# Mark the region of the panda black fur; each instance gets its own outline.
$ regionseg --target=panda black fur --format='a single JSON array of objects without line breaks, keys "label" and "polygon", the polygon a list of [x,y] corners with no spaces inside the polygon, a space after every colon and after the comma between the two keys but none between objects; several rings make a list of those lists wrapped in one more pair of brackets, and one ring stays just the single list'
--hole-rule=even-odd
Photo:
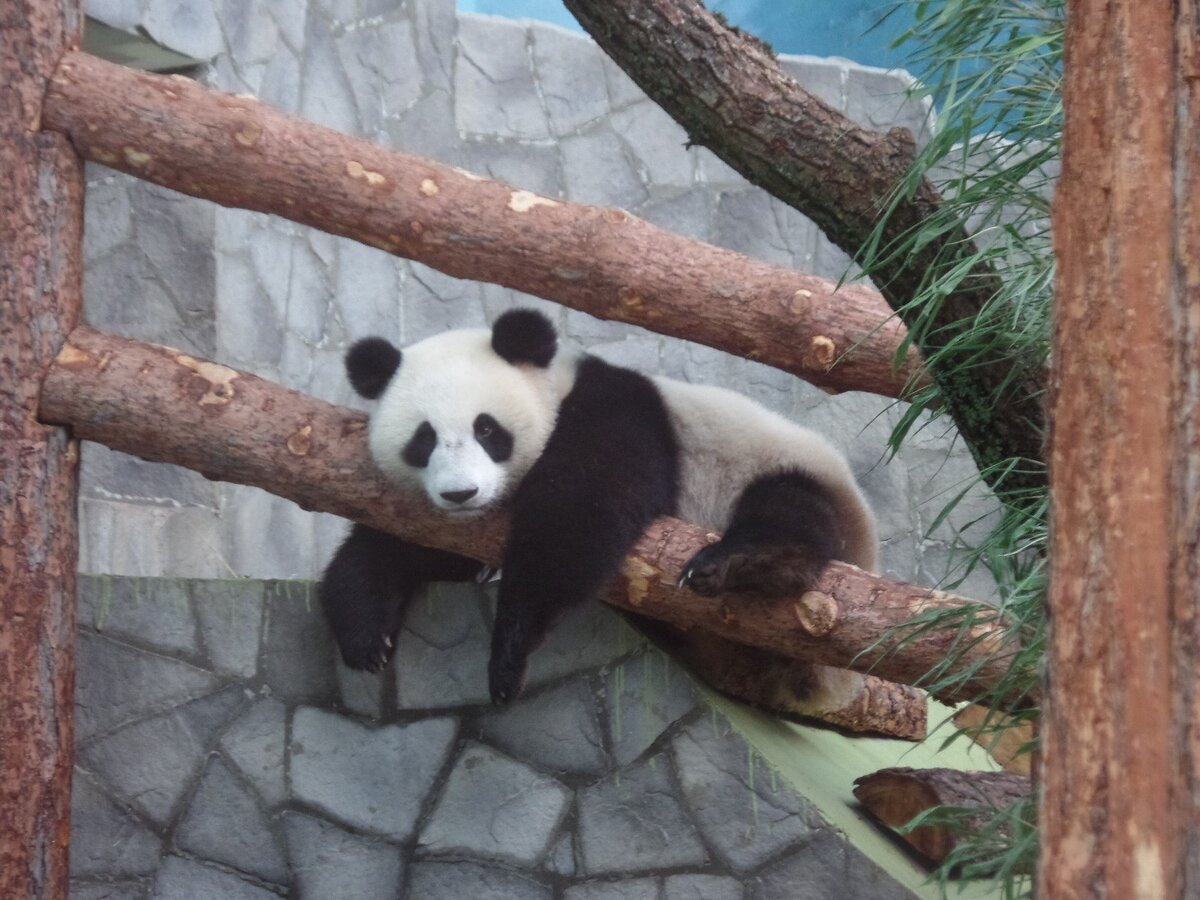
[{"label": "panda black fur", "polygon": [[[365,397],[379,400],[370,422],[370,450],[380,470],[401,484],[420,486],[433,504],[451,515],[471,515],[506,500],[513,521],[503,566],[488,675],[494,701],[507,702],[521,689],[526,662],[560,611],[598,594],[651,521],[669,514],[725,533],[685,565],[679,583],[705,594],[732,592],[776,594],[804,591],[831,558],[874,569],[877,543],[875,521],[844,458],[825,440],[731,391],[645,376],[589,355],[560,351],[552,324],[539,313],[520,309],[502,315],[491,329],[450,331],[400,351],[382,338],[368,338],[352,346],[345,361],[352,386]],[[426,581],[473,579],[481,564],[454,554],[424,548],[357,524],[326,570],[320,588],[322,603],[347,665],[378,671],[391,655],[404,603]]]}]

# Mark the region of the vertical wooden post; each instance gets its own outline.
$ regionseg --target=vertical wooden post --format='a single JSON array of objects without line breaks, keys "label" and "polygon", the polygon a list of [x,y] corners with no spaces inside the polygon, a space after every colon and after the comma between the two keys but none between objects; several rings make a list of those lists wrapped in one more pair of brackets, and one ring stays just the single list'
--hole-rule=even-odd
[{"label": "vertical wooden post", "polygon": [[75,629],[77,446],[62,429],[41,426],[35,418],[40,381],[77,320],[81,306],[83,165],[62,135],[39,132],[41,105],[48,79],[65,48],[78,45],[83,20],[78,0],[0,0],[0,897],[11,900],[67,897],[70,775],[72,758]]},{"label": "vertical wooden post", "polygon": [[1038,885],[1041,898],[1181,899],[1200,897],[1200,640],[1197,628],[1200,579],[1200,294],[1200,154],[1196,0],[1074,0],[1068,6],[1064,165],[1053,218],[1059,264],[1050,458],[1052,494],[1049,689],[1043,724],[1042,857]]}]

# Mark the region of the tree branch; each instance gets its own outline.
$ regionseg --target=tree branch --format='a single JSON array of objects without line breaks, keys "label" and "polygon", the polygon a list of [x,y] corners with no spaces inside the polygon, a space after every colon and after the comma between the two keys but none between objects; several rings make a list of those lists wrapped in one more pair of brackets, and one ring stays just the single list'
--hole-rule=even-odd
[{"label": "tree branch", "polygon": [[[857,258],[915,157],[912,135],[900,128],[883,135],[861,127],[804,90],[781,70],[769,48],[755,37],[725,25],[695,0],[565,0],[565,4],[608,55],[654,100],[686,130],[693,143],[707,147],[746,178],[814,220],[832,242]],[[998,286],[998,275],[987,266],[975,265],[942,304],[926,327],[915,330],[923,357],[941,360],[930,372],[981,470],[996,485],[990,468],[1010,457],[1041,460],[1044,417],[1039,384],[1003,388],[1015,376],[1012,364],[1000,350],[979,354],[976,342],[964,342],[965,349],[948,350],[967,332]],[[930,310],[907,308],[926,274],[941,254],[965,260],[974,250],[961,227],[874,274],[889,304],[910,326]],[[911,199],[901,199],[885,223],[885,245],[935,214],[942,202],[933,186],[923,180]],[[1001,495],[1013,489],[1045,486],[1043,473],[1014,472],[1004,479]]]},{"label": "tree branch", "polygon": [[391,151],[273,110],[251,98],[219,93],[181,76],[158,76],[127,69],[81,53],[70,53],[61,62],[44,102],[43,127],[66,132],[83,156],[170,188],[228,205],[272,213],[421,262],[454,276],[492,282],[544,297],[604,319],[614,319],[712,346],[783,369],[831,390],[862,390],[894,396],[926,378],[914,351],[897,371],[892,363],[905,331],[876,292],[866,286],[843,285],[778,267],[660,229],[625,212],[548,199],[421,158]]},{"label": "tree branch", "polygon": [[[508,525],[501,514],[470,521],[448,521],[419,498],[398,491],[375,471],[366,447],[366,417],[238,371],[166,348],[124,339],[81,327],[71,334],[43,386],[39,415],[47,422],[70,425],[76,435],[146,459],[187,466],[210,478],[255,485],[308,508],[339,514],[418,542],[499,563]],[[922,587],[887,581],[845,564],[830,564],[815,590],[798,598],[758,602],[707,598],[673,586],[683,563],[715,536],[695,526],[664,517],[648,530],[624,565],[622,582],[605,598],[616,606],[687,629],[696,627],[726,639],[817,664],[852,669],[906,684],[918,684],[962,636],[947,630],[914,631],[907,626],[916,615],[934,609],[976,608],[974,602]],[[1006,671],[1010,647],[993,612],[969,628],[971,644],[954,665],[972,674],[948,700],[968,699],[996,684]]]}]

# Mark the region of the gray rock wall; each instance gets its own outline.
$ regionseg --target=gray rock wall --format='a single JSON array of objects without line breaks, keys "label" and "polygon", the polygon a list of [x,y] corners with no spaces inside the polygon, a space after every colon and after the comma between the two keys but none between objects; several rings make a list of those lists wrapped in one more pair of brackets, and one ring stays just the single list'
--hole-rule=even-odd
[{"label": "gray rock wall", "polygon": [[[394,665],[380,678],[341,669],[313,603],[311,585],[345,531],[345,523],[259,492],[85,445],[81,506],[83,591],[73,865],[77,897],[525,898],[828,898],[908,896],[794,789],[746,776],[752,753],[700,700],[687,677],[601,608],[569,616],[534,659],[527,696],[503,712],[486,705],[485,669],[492,598],[482,588],[438,586],[409,610]],[[807,219],[752,187],[686,136],[586,39],[543,24],[456,15],[451,0],[90,0],[89,13],[120,28],[140,27],[170,47],[211,61],[200,76],[219,89],[252,94],[305,118],[554,196],[628,209],[665,227],[777,263],[838,279],[851,264]],[[931,536],[925,532],[945,502],[971,485],[976,470],[944,424],[925,429],[894,460],[885,457],[884,438],[902,410],[888,399],[855,393],[832,397],[788,375],[706,348],[598,320],[497,286],[457,281],[428,268],[276,219],[186,198],[96,166],[88,175],[85,294],[90,324],[209,356],[329,400],[354,405],[340,362],[350,341],[376,332],[404,344],[451,327],[484,324],[505,308],[527,303],[547,311],[567,337],[616,363],[738,389],[826,434],[847,451],[880,517],[887,573],[932,584],[944,577],[956,532],[993,509],[978,489]],[[793,75],[842,111],[872,127],[925,128],[926,109],[905,99],[906,77],[837,60],[785,59]],[[992,586],[976,574],[964,590],[985,597]]]}]

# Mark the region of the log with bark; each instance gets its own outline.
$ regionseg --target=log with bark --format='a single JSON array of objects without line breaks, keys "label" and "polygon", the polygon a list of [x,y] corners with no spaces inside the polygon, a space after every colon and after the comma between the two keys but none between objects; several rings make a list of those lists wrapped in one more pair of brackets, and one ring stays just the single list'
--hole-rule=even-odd
[{"label": "log with bark", "polygon": [[[888,828],[899,829],[898,836],[936,865],[944,860],[962,835],[978,829],[980,825],[994,818],[996,812],[1031,794],[1032,784],[1028,777],[1007,772],[968,772],[946,768],[916,769],[899,767],[885,769],[855,779],[854,794],[872,816]],[[909,830],[905,827],[918,815],[938,807],[955,807],[955,828],[943,823],[924,825]]]},{"label": "log with bark", "polygon": [[[104,334],[82,326],[72,334],[43,386],[40,414],[45,421],[70,425],[76,435],[144,458],[186,466],[212,478],[258,486],[310,509],[335,513],[424,544],[462,553],[490,563],[500,562],[507,522],[498,513],[472,521],[447,521],[421,498],[397,490],[375,471],[366,447],[366,416],[286,389],[259,378],[173,350]],[[969,630],[974,641],[954,665],[971,676],[945,700],[969,699],[997,684],[1005,672],[1011,648],[995,612],[967,600],[927,588],[884,580],[847,564],[831,563],[814,590],[794,599],[750,602],[709,598],[674,587],[681,565],[717,535],[666,517],[650,527],[624,565],[621,581],[604,599],[618,607],[686,629],[696,628],[728,640],[817,664],[852,669],[904,684],[918,684],[963,636],[942,630],[910,631],[913,617],[933,609],[982,612]]]},{"label": "log with bark", "polygon": [[877,292],[864,285],[839,285],[665,231],[621,210],[598,208],[539,196],[455,168],[380,147],[274,110],[247,96],[219,93],[181,76],[159,76],[124,68],[80,52],[63,58],[44,101],[43,126],[66,133],[83,156],[161,185],[226,205],[272,213],[421,262],[450,275],[501,284],[587,312],[722,349],[785,370],[830,390],[864,390],[895,397],[927,378],[914,351],[894,366],[905,332]]},{"label": "log with bark", "polygon": [[64,429],[40,425],[35,418],[39,384],[66,336],[79,319],[82,301],[83,164],[62,136],[37,132],[43,92],[63,49],[79,41],[84,16],[74,0],[17,0],[0,6],[0,631],[0,897],[15,900],[67,897],[69,796],[73,751],[75,604],[77,553],[76,511],[78,446]]},{"label": "log with bark", "polygon": [[[900,128],[884,134],[865,129],[802,88],[781,69],[770,48],[754,36],[731,27],[704,8],[701,0],[565,0],[565,5],[610,57],[657,103],[682,126],[693,143],[707,147],[746,178],[812,219],[833,243],[857,258],[907,173],[916,153],[912,135]],[[1028,493],[1011,493],[1045,486],[1045,473],[1036,463],[1012,472],[1002,465],[1011,457],[1042,460],[1044,372],[1018,373],[1006,346],[980,350],[978,341],[964,340],[999,285],[999,275],[987,265],[975,264],[934,311],[928,326],[917,331],[917,345],[927,359],[941,358],[931,372],[948,409],[988,481],[995,486],[996,472],[1007,472],[997,491],[1012,502],[1023,503]],[[939,237],[879,268],[874,277],[892,308],[910,323],[931,313],[929,303],[914,307],[910,302],[940,254],[948,254],[951,261],[970,258],[974,249],[963,228],[946,228]],[[922,180],[911,196],[898,198],[882,232],[883,247],[936,214],[943,201],[930,183]]]}]

